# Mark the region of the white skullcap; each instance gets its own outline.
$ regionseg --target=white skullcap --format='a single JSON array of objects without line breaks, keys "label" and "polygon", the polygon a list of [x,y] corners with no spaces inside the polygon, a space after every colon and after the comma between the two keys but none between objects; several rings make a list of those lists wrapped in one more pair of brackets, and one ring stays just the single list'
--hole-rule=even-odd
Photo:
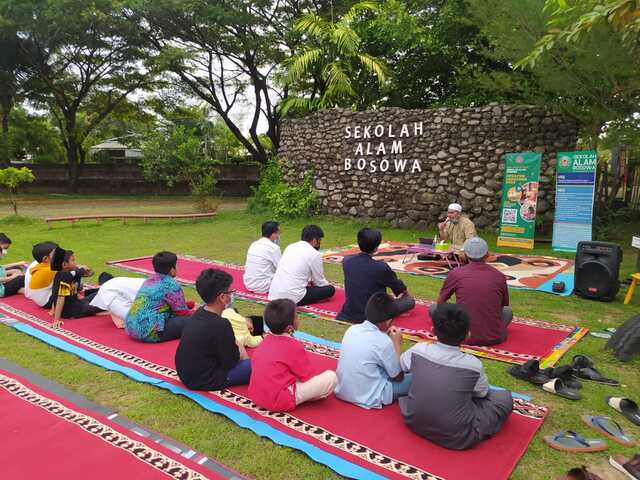
[{"label": "white skullcap", "polygon": [[462,207],[460,204],[456,203],[452,203],[448,206],[448,210],[454,210],[452,211],[462,212]]}]

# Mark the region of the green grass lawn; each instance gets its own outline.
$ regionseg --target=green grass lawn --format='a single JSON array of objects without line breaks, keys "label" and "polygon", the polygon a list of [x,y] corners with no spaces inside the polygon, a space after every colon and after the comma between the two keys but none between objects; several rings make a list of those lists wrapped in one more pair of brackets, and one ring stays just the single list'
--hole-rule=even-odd
[{"label": "green grass lawn", "polygon": [[[322,479],[335,477],[332,471],[315,463],[302,454],[261,439],[221,417],[204,410],[191,401],[130,380],[119,374],[108,372],[48,346],[4,326],[0,326],[0,356],[37,372],[97,402],[108,406],[140,423],[185,443],[245,474],[260,479]],[[247,245],[259,235],[260,224],[268,218],[244,213],[242,202],[232,201],[224,204],[216,218],[207,221],[133,222],[123,226],[119,221],[89,222],[75,225],[57,224],[50,230],[41,219],[0,220],[0,230],[8,234],[14,243],[5,262],[30,259],[30,246],[39,241],[53,240],[74,251],[79,262],[93,266],[96,271],[123,272],[102,266],[109,260],[152,254],[161,249],[243,264]],[[621,395],[640,400],[639,359],[624,365],[602,349],[606,341],[587,336],[562,359],[568,362],[573,354],[582,353],[595,357],[597,366],[605,375],[620,379],[624,386],[617,388],[585,383],[581,402],[572,402],[537,390],[507,375],[508,364],[483,359],[491,383],[533,396],[536,402],[550,407],[551,414],[513,474],[513,479],[546,479],[556,477],[572,466],[604,463],[608,455],[620,453],[628,456],[640,449],[628,449],[608,441],[609,449],[601,454],[570,454],[550,450],[541,440],[542,436],[566,428],[592,435],[579,419],[582,414],[609,414],[640,438],[640,429],[610,410],[605,403],[606,395]],[[510,290],[511,302],[517,315],[597,329],[618,325],[639,311],[640,291],[632,305],[622,305],[624,289],[613,303],[592,302],[575,297],[558,297],[544,293]],[[153,203],[156,213],[173,212],[188,205],[187,199],[137,197],[133,199],[49,196],[28,198],[31,206],[22,210],[35,217],[76,213],[110,213],[116,207],[132,212],[142,211]],[[355,234],[362,225],[354,220],[320,217],[312,219],[325,230],[323,249],[355,243]],[[621,279],[635,271],[635,251],[629,247],[631,234],[638,230],[638,225],[621,225],[610,240],[619,242],[625,250]],[[334,322],[304,318],[301,330],[339,342],[346,327]],[[414,295],[428,300],[436,297],[442,282],[434,278],[400,275]],[[302,227],[311,220],[304,219],[283,223],[282,247],[297,240]],[[426,232],[382,228],[386,240],[413,241]],[[341,266],[325,265],[328,279],[342,282]],[[260,305],[238,301],[238,308],[244,313],[260,312]],[[533,253],[553,255],[549,245],[540,245]],[[491,247],[495,246],[495,234],[483,232]],[[185,289],[190,298],[197,298],[194,289]]]}]

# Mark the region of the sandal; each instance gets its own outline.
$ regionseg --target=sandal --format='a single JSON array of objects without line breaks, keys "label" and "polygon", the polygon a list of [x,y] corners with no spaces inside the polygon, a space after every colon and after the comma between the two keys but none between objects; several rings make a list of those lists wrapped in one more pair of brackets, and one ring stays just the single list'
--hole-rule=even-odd
[{"label": "sandal", "polygon": [[617,470],[624,474],[628,478],[632,480],[640,480],[640,454],[636,454],[631,460],[623,456],[618,455],[609,457],[609,463]]},{"label": "sandal", "polygon": [[560,451],[573,452],[596,452],[605,450],[608,447],[604,441],[596,439],[586,439],[574,431],[564,430],[553,435],[544,437],[543,439],[550,447]]},{"label": "sandal", "polygon": [[607,437],[611,440],[621,445],[628,447],[632,447],[636,445],[634,438],[629,435],[627,435],[623,428],[616,422],[608,417],[585,415],[581,417],[585,424]]},{"label": "sandal", "polygon": [[607,397],[607,404],[617,411],[623,414],[628,420],[636,425],[640,426],[640,410],[637,403],[630,399],[621,397],[613,397],[609,396],[611,397]]},{"label": "sandal", "polygon": [[578,392],[568,387],[564,384],[563,380],[559,378],[556,378],[542,385],[542,389],[547,392],[552,393],[565,398],[572,400],[580,400],[581,396]]},{"label": "sandal", "polygon": [[575,390],[582,389],[582,383],[578,380],[573,377],[573,368],[569,365],[564,365],[556,368],[549,367],[545,369],[541,370],[541,372],[548,376],[549,380],[556,378],[560,378],[568,388]]},{"label": "sandal", "polygon": [[616,380],[604,377],[594,366],[593,360],[589,357],[584,355],[577,355],[573,357],[572,367],[573,369],[572,375],[577,378],[580,379],[588,380],[603,384],[614,386],[619,386],[620,382]]},{"label": "sandal", "polygon": [[536,385],[542,385],[548,382],[551,378],[545,372],[546,369],[542,371],[539,369],[539,360],[530,360],[522,365],[516,365],[508,369],[508,371],[511,375],[519,379],[524,380]]}]

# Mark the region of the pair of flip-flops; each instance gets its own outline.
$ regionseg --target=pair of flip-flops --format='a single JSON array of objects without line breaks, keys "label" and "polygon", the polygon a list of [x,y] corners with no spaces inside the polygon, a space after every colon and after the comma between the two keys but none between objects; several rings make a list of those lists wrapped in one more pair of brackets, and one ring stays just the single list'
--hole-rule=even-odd
[{"label": "pair of flip-flops", "polygon": [[607,404],[615,410],[622,414],[625,418],[636,425],[640,426],[640,409],[637,403],[630,399],[621,397],[607,397]]},{"label": "pair of flip-flops", "polygon": [[573,370],[572,366],[567,365],[555,368],[550,368],[540,369],[538,360],[530,360],[524,364],[514,366],[509,369],[509,373],[513,376],[539,386],[546,391],[571,400],[580,400],[581,396],[578,390],[582,388],[582,384],[573,377]]},{"label": "pair of flip-flops", "polygon": [[[597,439],[589,439],[584,437],[575,431],[568,430],[564,430],[552,435],[544,437],[544,441],[551,447],[558,450],[570,452],[598,452],[606,449],[607,445],[605,441]],[[598,416],[590,416],[586,415],[581,418],[585,424],[611,440],[626,447],[632,447],[636,445],[635,439],[631,436],[616,422],[608,417]]]}]

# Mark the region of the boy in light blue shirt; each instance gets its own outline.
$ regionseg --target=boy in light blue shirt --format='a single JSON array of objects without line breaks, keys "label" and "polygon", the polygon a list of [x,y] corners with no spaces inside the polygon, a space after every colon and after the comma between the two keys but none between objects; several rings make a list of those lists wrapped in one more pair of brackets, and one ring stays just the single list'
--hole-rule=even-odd
[{"label": "boy in light blue shirt", "polygon": [[399,397],[407,395],[411,381],[411,374],[403,374],[400,362],[402,336],[398,329],[391,326],[393,319],[397,314],[394,299],[386,293],[379,292],[371,296],[365,308],[366,320],[362,323],[351,326],[344,335],[337,370],[338,384],[335,390],[336,396],[342,400],[353,403],[365,409],[378,408],[390,404]]}]

